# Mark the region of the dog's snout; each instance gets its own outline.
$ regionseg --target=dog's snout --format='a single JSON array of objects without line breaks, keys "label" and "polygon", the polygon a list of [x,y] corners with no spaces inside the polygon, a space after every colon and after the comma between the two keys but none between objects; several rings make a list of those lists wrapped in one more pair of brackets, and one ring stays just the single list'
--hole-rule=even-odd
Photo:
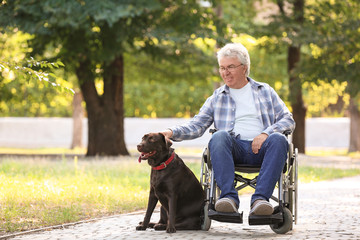
[{"label": "dog's snout", "polygon": [[137,150],[140,151],[142,150],[143,146],[143,144],[138,144],[137,146]]}]

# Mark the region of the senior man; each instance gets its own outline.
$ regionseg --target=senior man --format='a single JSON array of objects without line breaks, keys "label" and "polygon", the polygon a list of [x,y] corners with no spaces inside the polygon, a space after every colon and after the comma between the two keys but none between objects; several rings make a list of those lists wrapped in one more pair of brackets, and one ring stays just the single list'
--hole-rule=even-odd
[{"label": "senior man", "polygon": [[200,137],[213,124],[217,131],[213,134],[209,143],[209,148],[216,182],[221,191],[220,198],[216,201],[215,210],[219,212],[237,212],[240,201],[234,185],[235,172],[234,164],[245,164],[261,166],[257,181],[255,192],[252,196],[250,215],[272,215],[273,207],[269,201],[284,166],[287,157],[288,147],[287,139],[282,133],[287,130],[294,131],[295,123],[290,112],[273,88],[266,83],[258,82],[249,77],[250,69],[250,58],[247,50],[241,43],[228,43],[216,53],[219,66],[219,72],[225,84],[214,91],[201,108],[198,114],[185,124],[169,128],[162,133],[174,141],[188,140]]}]

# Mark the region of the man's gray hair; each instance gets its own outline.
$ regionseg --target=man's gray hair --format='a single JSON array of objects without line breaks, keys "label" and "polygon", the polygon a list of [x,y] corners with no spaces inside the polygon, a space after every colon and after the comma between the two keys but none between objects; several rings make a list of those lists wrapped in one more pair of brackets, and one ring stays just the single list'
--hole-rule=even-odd
[{"label": "man's gray hair", "polygon": [[217,58],[219,63],[219,60],[225,57],[237,57],[242,64],[247,66],[247,69],[245,74],[247,78],[248,75],[249,77],[250,71],[250,57],[248,52],[246,48],[240,43],[228,43],[217,52]]}]

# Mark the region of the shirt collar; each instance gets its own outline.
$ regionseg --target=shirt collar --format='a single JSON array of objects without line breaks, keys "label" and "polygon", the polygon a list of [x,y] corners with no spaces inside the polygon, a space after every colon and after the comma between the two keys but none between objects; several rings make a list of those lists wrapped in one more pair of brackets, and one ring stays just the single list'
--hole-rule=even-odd
[{"label": "shirt collar", "polygon": [[[257,89],[263,86],[263,83],[259,82],[256,81],[249,77],[247,77],[248,80],[252,88],[256,90]],[[223,93],[229,94],[230,92],[230,91],[229,87],[225,84],[224,85],[220,87],[220,92]]]}]

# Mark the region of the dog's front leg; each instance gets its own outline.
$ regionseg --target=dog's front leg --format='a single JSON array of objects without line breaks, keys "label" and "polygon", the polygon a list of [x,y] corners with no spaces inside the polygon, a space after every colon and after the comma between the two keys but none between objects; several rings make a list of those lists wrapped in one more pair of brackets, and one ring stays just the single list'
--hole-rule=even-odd
[{"label": "dog's front leg", "polygon": [[175,225],[176,217],[177,199],[176,194],[174,193],[172,194],[170,194],[169,205],[168,222],[166,232],[169,233],[175,233],[176,231]]},{"label": "dog's front leg", "polygon": [[154,190],[155,189],[151,188],[149,196],[148,204],[146,213],[144,219],[142,223],[136,227],[136,230],[146,230],[146,228],[148,228],[151,217],[154,210],[158,201],[158,199],[155,195]]}]

